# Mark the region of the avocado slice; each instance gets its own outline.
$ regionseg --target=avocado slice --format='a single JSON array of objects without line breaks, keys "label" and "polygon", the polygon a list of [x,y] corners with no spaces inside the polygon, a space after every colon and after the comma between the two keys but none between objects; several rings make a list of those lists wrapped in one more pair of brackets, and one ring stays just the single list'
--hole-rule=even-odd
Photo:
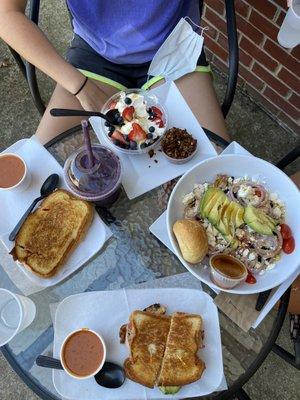
[{"label": "avocado slice", "polygon": [[222,192],[222,196],[220,193],[217,198],[212,198],[215,199],[215,203],[207,216],[208,219],[216,228],[221,218],[222,213],[223,209],[229,205],[230,205],[230,202],[226,195]]},{"label": "avocado slice", "polygon": [[222,218],[225,226],[228,227],[228,231],[230,232],[230,225],[232,220],[231,216],[233,211],[234,211],[235,207],[235,203],[234,202],[230,202],[230,203],[226,209]]},{"label": "avocado slice", "polygon": [[233,209],[231,215],[231,221],[234,225],[237,228],[244,224],[244,218],[243,220],[244,214],[244,207],[239,204],[235,202],[232,202],[233,206]]},{"label": "avocado slice", "polygon": [[208,217],[210,211],[214,206],[217,201],[222,198],[223,200],[228,197],[219,189],[215,188],[209,188],[203,197],[202,201],[201,202],[201,215],[204,217]]},{"label": "avocado slice", "polygon": [[275,226],[269,218],[263,211],[256,208],[250,205],[248,206],[247,206],[245,210],[244,219],[247,225],[251,228],[258,233],[269,236],[273,236],[273,231],[275,228]]},{"label": "avocado slice", "polygon": [[208,216],[205,213],[204,208],[206,211],[207,207],[207,206],[215,195],[216,195],[218,191],[217,189],[213,187],[209,187],[204,194],[201,200],[200,207],[200,214],[204,217]]},{"label": "avocado slice", "polygon": [[182,387],[178,386],[159,386],[159,389],[163,394],[168,395],[176,394],[180,389]]}]

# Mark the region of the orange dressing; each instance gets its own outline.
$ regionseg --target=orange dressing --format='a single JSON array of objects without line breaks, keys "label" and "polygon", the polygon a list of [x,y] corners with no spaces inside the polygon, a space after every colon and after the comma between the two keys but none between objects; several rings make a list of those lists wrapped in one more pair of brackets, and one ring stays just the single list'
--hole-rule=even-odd
[{"label": "orange dressing", "polygon": [[212,265],[217,271],[231,279],[239,279],[245,274],[246,270],[242,263],[241,263],[233,257],[228,255],[220,254],[222,255],[216,255],[212,260]]}]

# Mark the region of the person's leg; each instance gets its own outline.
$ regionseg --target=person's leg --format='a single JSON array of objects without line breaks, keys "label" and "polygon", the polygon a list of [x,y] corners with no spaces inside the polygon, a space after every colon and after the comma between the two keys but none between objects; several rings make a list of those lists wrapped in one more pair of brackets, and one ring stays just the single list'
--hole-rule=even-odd
[{"label": "person's leg", "polygon": [[206,128],[227,140],[230,141],[229,135],[228,135],[225,122],[213,85],[212,74],[205,72],[192,72],[180,78],[175,82],[178,88],[196,117],[200,123],[202,127]]},{"label": "person's leg", "polygon": [[[59,85],[57,85],[55,89],[44,114],[36,131],[36,136],[41,143],[45,144],[59,134],[79,124],[83,117],[52,117],[50,114],[50,108],[59,108],[82,109],[80,104],[76,97],[71,94]],[[107,99],[117,92],[118,90],[111,86],[95,80],[93,80],[102,91],[103,95],[99,100],[99,111]]]},{"label": "person's leg", "polygon": [[[231,141],[227,131],[224,118],[214,90],[212,75],[207,72],[201,72],[195,71],[184,76],[175,81],[178,88],[196,117],[203,128],[206,128],[227,140]],[[163,79],[150,86],[153,88],[165,83]]]}]

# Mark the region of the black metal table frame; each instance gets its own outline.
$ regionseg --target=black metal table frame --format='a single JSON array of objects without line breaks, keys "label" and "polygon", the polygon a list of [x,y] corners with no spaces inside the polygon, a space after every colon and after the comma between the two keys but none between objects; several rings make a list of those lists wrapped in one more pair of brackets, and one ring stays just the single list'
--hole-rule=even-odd
[{"label": "black metal table frame", "polygon": [[[291,287],[282,295],[276,318],[273,324],[270,335],[256,358],[251,364],[244,374],[243,374],[225,391],[219,393],[212,398],[215,400],[230,400],[236,398],[243,400],[249,400],[250,398],[243,389],[243,386],[247,383],[260,367],[268,355],[272,351],[282,327],[286,315],[289,302]],[[58,397],[49,392],[46,388],[42,387],[32,378],[28,372],[21,368],[21,367],[16,361],[8,345],[6,345],[0,348],[4,356],[14,370],[29,388],[35,392],[42,400],[60,400]],[[77,126],[66,131],[50,141],[44,146],[48,148],[74,133],[78,131],[79,126]],[[204,128],[205,132],[210,139],[218,145],[224,148],[230,143],[227,141],[209,130]],[[295,152],[299,151],[299,147],[291,152],[291,156],[287,156],[276,165],[283,168],[289,164],[295,157]]]}]

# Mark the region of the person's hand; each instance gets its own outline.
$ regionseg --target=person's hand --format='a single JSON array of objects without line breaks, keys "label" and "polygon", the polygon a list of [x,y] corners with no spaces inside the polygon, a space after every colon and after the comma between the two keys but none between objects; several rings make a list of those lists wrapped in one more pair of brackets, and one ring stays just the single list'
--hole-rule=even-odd
[{"label": "person's hand", "polygon": [[107,99],[107,97],[103,91],[90,79],[88,79],[84,87],[83,88],[76,97],[79,101],[84,110],[89,111],[99,111]]}]

